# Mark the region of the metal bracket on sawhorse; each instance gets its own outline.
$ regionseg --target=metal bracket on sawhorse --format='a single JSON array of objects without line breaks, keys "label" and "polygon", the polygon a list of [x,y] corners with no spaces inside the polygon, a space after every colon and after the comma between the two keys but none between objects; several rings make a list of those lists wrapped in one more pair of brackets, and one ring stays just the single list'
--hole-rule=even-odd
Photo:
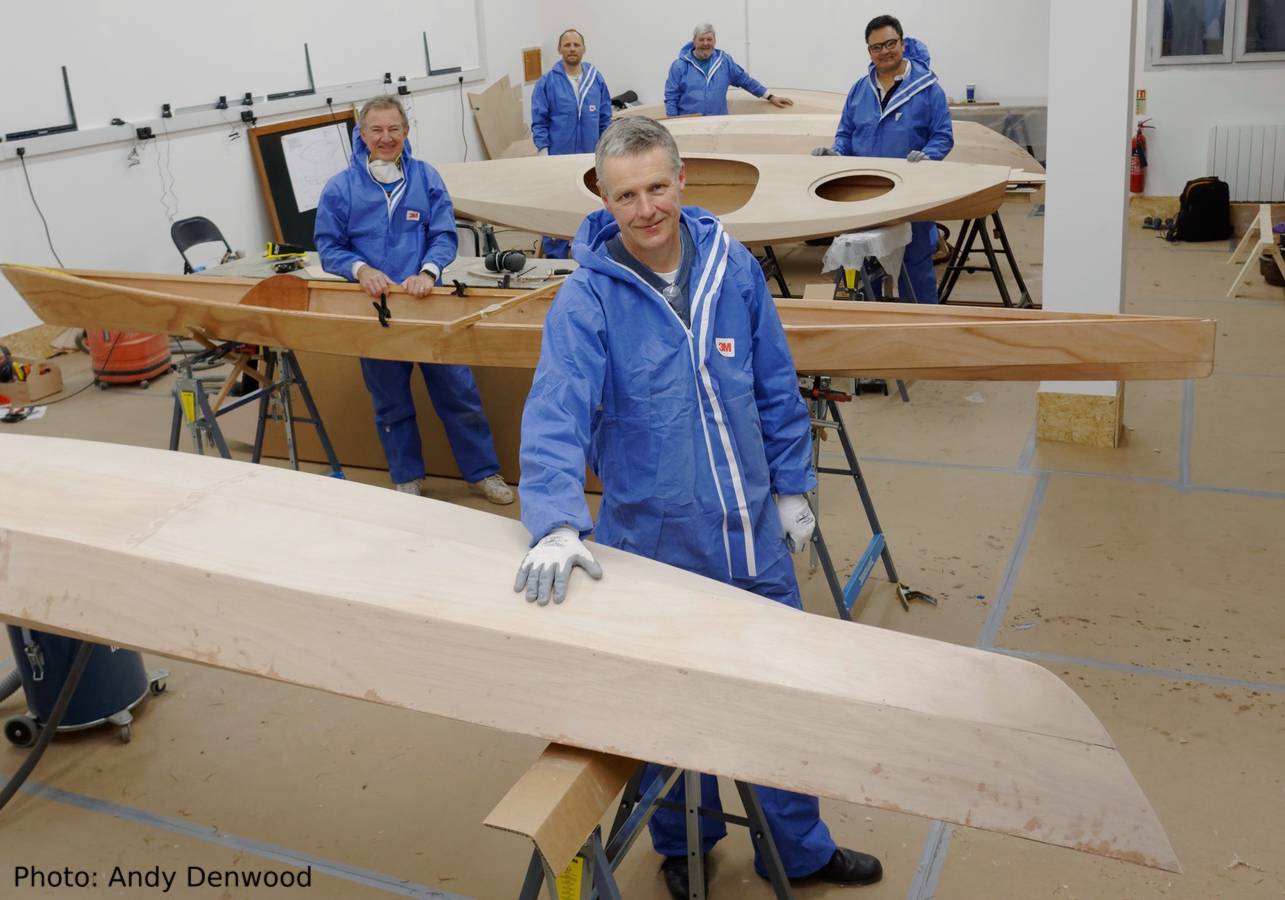
[{"label": "metal bracket on sawhorse", "polygon": [[[289,462],[296,471],[299,467],[295,430],[295,424],[313,425],[335,478],[345,477],[301,369],[293,351],[253,347],[235,342],[217,343],[198,333],[197,338],[207,349],[178,363],[169,449],[177,451],[182,425],[188,426],[196,453],[203,454],[207,444],[215,448],[222,457],[230,459],[231,454],[218,423],[219,417],[256,401],[259,406],[251,461],[256,464],[261,460],[266,423],[269,419],[283,421]],[[193,375],[193,366],[222,360],[231,362],[233,367],[212,402],[202,380]],[[258,382],[258,387],[228,403],[224,402],[238,378],[248,378]],[[308,411],[307,417],[295,416],[292,389],[298,391]]]},{"label": "metal bracket on sawhorse", "polygon": [[[680,809],[686,814],[690,900],[706,900],[706,880],[700,833],[700,817],[713,818],[748,828],[754,846],[768,871],[768,879],[778,900],[791,900],[793,893],[757,795],[750,785],[739,781],[735,783],[747,815],[742,816],[698,806],[701,794],[699,773],[666,767],[642,790],[642,780],[649,768],[640,766],[624,789],[615,818],[604,848],[599,829],[595,829],[577,856],[563,873],[555,876],[538,851],[534,849],[520,895],[521,900],[538,900],[543,885],[551,900],[591,900],[596,897],[618,900],[621,896],[613,873],[642,832],[655,810],[662,807]],[[686,803],[682,805],[664,799],[679,778],[684,778]]]},{"label": "metal bracket on sawhorse", "polygon": [[[840,617],[851,621],[853,607],[878,561],[882,559],[889,581],[896,586],[899,599],[904,609],[909,610],[910,602],[916,599],[936,606],[937,599],[923,591],[912,589],[900,581],[890,550],[852,444],[837,404],[850,401],[851,395],[832,390],[829,376],[812,376],[811,385],[801,390],[812,411],[813,445],[813,462],[817,474],[837,474],[851,477],[855,484],[872,531],[872,538],[846,583],[841,585],[830,553],[819,524],[819,501],[813,506],[818,522],[813,535],[814,567],[818,561],[824,572]],[[821,467],[819,459],[821,441],[828,431],[834,431],[838,437],[845,456],[847,468]]]}]

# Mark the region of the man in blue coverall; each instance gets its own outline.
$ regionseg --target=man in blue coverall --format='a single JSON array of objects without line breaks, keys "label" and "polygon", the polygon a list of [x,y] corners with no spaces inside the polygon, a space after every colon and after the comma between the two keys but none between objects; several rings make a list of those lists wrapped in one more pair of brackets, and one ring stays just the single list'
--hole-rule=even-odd
[{"label": "man in blue coverall", "polygon": [[[559,36],[558,52],[562,59],[537,81],[532,94],[532,136],[539,155],[557,155],[593,152],[599,137],[612,121],[612,107],[610,93],[600,72],[583,59],[585,49],[584,38],[577,29],[568,29]],[[569,241],[544,237],[542,243],[543,257],[548,258],[567,258],[570,247]]]},{"label": "man in blue coverall", "polygon": [[[905,40],[900,21],[885,14],[870,21],[866,28],[866,41],[871,60],[867,75],[856,82],[847,96],[832,148],[817,148],[813,154],[900,158],[913,162],[943,159],[953,147],[953,131],[946,96],[930,68],[926,48],[914,39]],[[932,260],[938,242],[935,222],[912,222],[912,238],[904,255],[904,273],[897,292],[905,299],[912,295],[919,303],[937,303],[938,295]]]},{"label": "man in blue coverall", "polygon": [[666,116],[695,115],[726,115],[728,110],[726,97],[729,86],[739,87],[779,108],[793,106],[793,100],[768,94],[765,87],[752,77],[725,52],[716,49],[716,38],[713,26],[708,23],[700,23],[693,30],[693,40],[681,47],[678,58],[670,65],[664,91]]},{"label": "man in blue coverall", "polygon": [[[583,491],[586,462],[604,482],[597,541],[707,576],[802,610],[791,554],[808,546],[816,522],[805,496],[816,484],[811,458],[810,422],[779,317],[757,262],[747,249],[727,235],[715,215],[680,203],[686,174],[673,139],[659,122],[639,117],[618,119],[599,140],[595,171],[604,208],[587,216],[572,247],[579,267],[563,284],[546,318],[540,359],[522,422],[522,518],[533,539],[514,586],[537,604],[563,601],[573,566],[602,578],[602,569],[580,540],[594,529]],[[756,787],[788,877],[816,876],[835,883],[869,884],[882,878],[881,863],[872,856],[836,847],[813,796]],[[668,890],[675,898],[687,898],[686,828],[683,812],[657,808],[649,824]],[[724,823],[701,818],[702,843],[705,853],[727,833]],[[719,809],[717,781],[702,774],[702,806]],[[669,796],[682,804],[681,780]]]},{"label": "man in blue coverall", "polygon": [[[357,282],[373,299],[399,288],[418,298],[430,293],[442,270],[455,258],[458,244],[452,203],[440,175],[429,164],[414,158],[407,137],[408,122],[401,104],[393,97],[380,97],[367,102],[360,112],[349,167],[331,178],[322,191],[316,216],[315,241],[324,270]],[[441,418],[459,469],[474,491],[496,504],[513,503],[513,494],[502,478],[488,422],[470,369],[466,366],[420,364],[434,407]],[[395,487],[404,493],[419,494],[425,469],[410,383],[413,366],[411,362],[362,358],[361,369],[365,383],[372,396],[377,429]]]}]

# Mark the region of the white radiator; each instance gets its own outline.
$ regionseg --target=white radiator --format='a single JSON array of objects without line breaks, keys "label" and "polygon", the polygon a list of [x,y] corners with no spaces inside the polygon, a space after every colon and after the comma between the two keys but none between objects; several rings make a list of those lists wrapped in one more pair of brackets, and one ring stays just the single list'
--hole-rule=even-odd
[{"label": "white radiator", "polygon": [[1215,126],[1210,129],[1208,153],[1208,173],[1224,180],[1230,186],[1230,197],[1233,202],[1285,202],[1285,125],[1237,125],[1233,126]]}]

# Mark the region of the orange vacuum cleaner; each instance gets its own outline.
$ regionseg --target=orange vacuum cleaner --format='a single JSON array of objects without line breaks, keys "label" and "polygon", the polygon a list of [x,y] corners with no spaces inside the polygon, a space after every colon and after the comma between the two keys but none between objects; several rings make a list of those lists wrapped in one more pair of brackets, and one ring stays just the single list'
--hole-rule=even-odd
[{"label": "orange vacuum cleaner", "polygon": [[150,381],[172,370],[170,343],[168,335],[89,329],[86,336],[96,383],[102,388],[115,384],[138,384],[145,389]]}]

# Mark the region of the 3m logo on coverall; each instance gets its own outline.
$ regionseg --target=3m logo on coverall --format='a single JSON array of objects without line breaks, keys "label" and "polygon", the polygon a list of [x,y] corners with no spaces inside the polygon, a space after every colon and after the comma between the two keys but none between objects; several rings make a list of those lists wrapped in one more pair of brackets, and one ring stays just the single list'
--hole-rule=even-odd
[{"label": "3m logo on coverall", "polygon": [[716,338],[716,349],[719,354],[727,358],[733,358],[735,355],[735,341],[731,338]]}]

